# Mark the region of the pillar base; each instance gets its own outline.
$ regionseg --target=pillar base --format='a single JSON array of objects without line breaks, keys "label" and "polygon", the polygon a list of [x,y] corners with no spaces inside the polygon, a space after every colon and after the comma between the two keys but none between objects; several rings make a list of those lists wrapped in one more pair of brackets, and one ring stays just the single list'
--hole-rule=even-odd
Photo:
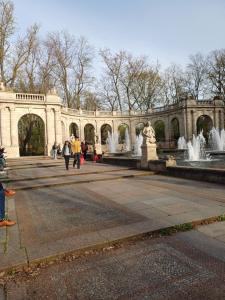
[{"label": "pillar base", "polygon": [[142,150],[141,164],[141,168],[148,169],[148,164],[150,160],[158,160],[158,157],[156,151],[156,144],[145,144],[141,146]]},{"label": "pillar base", "polygon": [[7,158],[15,158],[20,157],[19,151],[19,147],[17,146],[6,146],[5,149]]}]

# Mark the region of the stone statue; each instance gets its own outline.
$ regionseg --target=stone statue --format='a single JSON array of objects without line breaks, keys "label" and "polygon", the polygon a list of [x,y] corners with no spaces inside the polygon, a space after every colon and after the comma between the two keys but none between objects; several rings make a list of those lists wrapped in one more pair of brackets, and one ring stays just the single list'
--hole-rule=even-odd
[{"label": "stone statue", "polygon": [[151,126],[151,122],[149,121],[148,121],[143,130],[143,135],[145,144],[154,144],[156,143],[155,134],[154,128]]},{"label": "stone statue", "polygon": [[75,140],[75,137],[73,133],[72,134],[70,137],[70,140],[71,142]]}]

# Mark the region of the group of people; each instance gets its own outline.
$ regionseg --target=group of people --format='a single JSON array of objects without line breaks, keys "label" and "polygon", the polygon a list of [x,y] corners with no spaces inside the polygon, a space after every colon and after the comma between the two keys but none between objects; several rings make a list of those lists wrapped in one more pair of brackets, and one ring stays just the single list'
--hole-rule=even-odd
[{"label": "group of people", "polygon": [[[71,157],[73,160],[73,167],[77,166],[78,169],[80,169],[80,165],[87,159],[88,145],[87,141],[80,142],[79,137],[72,135],[70,139],[66,140],[61,151],[60,145],[55,144],[52,147],[52,158],[56,160],[58,155],[63,156],[65,160],[65,164],[67,171],[69,168],[69,164]],[[100,156],[96,153],[96,149],[94,147],[93,156],[93,161],[95,162],[99,160]]]},{"label": "group of people", "polygon": [[69,163],[71,157],[73,160],[73,166],[74,168],[77,164],[77,169],[80,169],[81,161],[86,160],[88,148],[88,144],[84,142],[80,142],[79,137],[76,136],[75,138],[71,140],[72,141],[66,140],[65,142],[62,149],[61,154],[64,157],[66,169],[68,170],[69,168]]}]

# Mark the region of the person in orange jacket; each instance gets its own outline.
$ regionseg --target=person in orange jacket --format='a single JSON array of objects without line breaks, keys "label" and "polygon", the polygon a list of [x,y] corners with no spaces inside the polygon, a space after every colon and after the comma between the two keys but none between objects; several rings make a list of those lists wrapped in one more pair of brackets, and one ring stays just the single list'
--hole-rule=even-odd
[{"label": "person in orange jacket", "polygon": [[71,142],[71,149],[74,157],[73,166],[74,168],[77,163],[77,168],[80,169],[80,155],[82,150],[81,149],[81,143],[79,139],[80,138],[76,136],[74,141]]}]

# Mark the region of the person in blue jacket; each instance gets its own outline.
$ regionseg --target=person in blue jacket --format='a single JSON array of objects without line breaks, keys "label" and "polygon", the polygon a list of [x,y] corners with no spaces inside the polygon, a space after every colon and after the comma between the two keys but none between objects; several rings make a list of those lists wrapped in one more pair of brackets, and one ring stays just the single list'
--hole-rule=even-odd
[{"label": "person in blue jacket", "polygon": [[5,213],[5,190],[1,182],[0,185],[0,227],[5,226],[11,226],[16,224],[17,223],[11,220],[7,219],[6,220]]}]

